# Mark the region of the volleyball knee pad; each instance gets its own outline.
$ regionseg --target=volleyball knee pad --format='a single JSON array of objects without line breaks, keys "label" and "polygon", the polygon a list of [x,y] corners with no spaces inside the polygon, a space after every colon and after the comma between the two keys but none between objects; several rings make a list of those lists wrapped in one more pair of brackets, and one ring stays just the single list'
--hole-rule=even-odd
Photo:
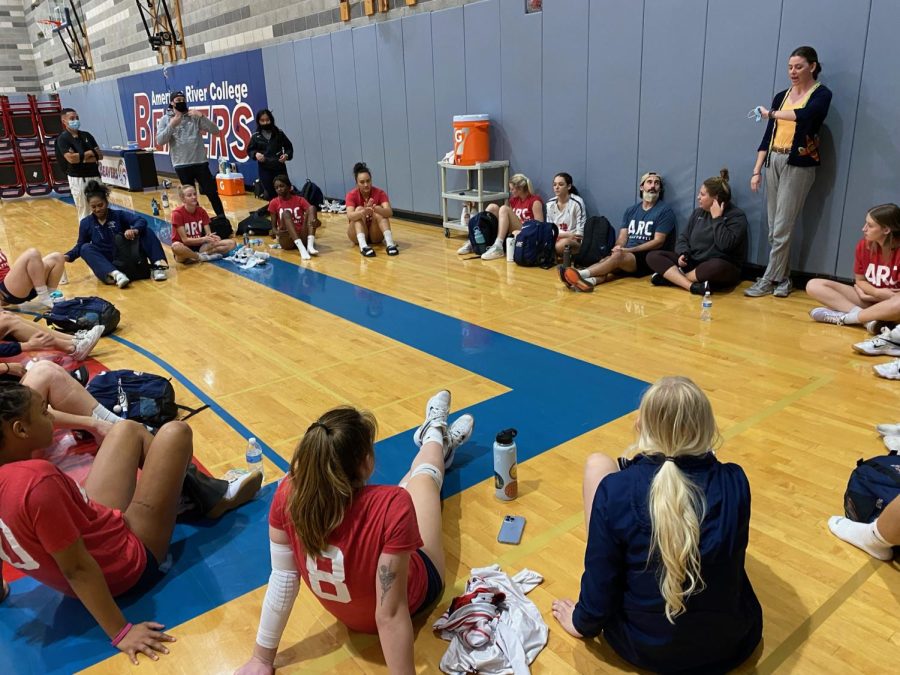
[{"label": "volleyball knee pad", "polygon": [[443,483],[443,472],[431,463],[421,463],[410,474],[409,479],[399,486],[405,488],[409,481],[414,477],[420,475],[428,475],[435,483],[438,489],[441,490]]}]

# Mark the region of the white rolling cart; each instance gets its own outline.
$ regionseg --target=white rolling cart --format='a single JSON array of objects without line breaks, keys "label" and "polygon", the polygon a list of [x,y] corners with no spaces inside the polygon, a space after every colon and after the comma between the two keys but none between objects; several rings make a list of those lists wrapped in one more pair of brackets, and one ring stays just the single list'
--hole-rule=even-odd
[{"label": "white rolling cart", "polygon": [[[441,172],[441,210],[445,237],[449,237],[451,230],[467,232],[467,228],[460,223],[459,219],[451,220],[448,214],[448,201],[471,202],[476,203],[478,211],[483,211],[488,203],[507,200],[509,196],[508,188],[509,178],[509,162],[505,160],[497,160],[478,163],[473,165],[459,165],[447,163],[442,161],[438,162]],[[447,183],[447,171],[466,171],[466,188],[459,190],[448,190]],[[495,190],[488,189],[485,185],[485,172],[498,172],[502,171],[501,189]]]}]

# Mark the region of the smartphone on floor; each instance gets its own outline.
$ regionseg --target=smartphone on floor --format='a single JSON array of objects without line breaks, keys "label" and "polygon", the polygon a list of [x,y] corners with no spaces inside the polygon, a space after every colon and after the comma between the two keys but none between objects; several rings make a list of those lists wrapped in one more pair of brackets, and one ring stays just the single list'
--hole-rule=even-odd
[{"label": "smartphone on floor", "polygon": [[498,542],[506,544],[519,544],[522,537],[526,519],[521,516],[506,515],[502,521],[500,530],[498,536]]}]

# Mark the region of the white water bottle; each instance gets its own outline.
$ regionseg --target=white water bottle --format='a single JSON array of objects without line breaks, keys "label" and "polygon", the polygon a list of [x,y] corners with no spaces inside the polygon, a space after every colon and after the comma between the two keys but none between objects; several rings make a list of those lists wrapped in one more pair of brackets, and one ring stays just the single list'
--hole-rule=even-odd
[{"label": "white water bottle", "polygon": [[495,498],[505,501],[514,500],[517,496],[517,448],[513,439],[517,434],[516,429],[506,429],[497,434],[493,448],[495,491]]},{"label": "white water bottle", "polygon": [[700,314],[701,321],[711,321],[712,317],[712,300],[710,291],[706,291],[701,302],[701,316]]},{"label": "white water bottle", "polygon": [[462,208],[460,219],[460,226],[464,229],[468,230],[468,224],[470,217],[470,212],[469,208],[466,203]]},{"label": "white water bottle", "polygon": [[264,475],[263,459],[263,455],[261,447],[255,437],[249,438],[246,453],[246,461],[248,470],[251,472],[257,471]]},{"label": "white water bottle", "polygon": [[515,245],[516,239],[514,235],[509,235],[506,239],[506,258],[507,262],[514,262]]}]

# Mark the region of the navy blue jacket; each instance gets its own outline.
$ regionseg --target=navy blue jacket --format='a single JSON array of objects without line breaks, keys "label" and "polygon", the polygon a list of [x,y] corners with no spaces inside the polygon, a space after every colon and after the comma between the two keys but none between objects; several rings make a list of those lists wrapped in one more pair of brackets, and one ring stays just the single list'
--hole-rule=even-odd
[{"label": "navy blue jacket", "polygon": [[[796,117],[795,132],[787,162],[791,165],[805,167],[819,166],[820,162],[819,149],[820,144],[819,132],[829,110],[832,93],[826,86],[819,84],[817,88],[813,91],[804,107],[794,110]],[[770,152],[774,135],[774,127],[777,121],[769,119],[763,138],[757,150]],[[783,102],[789,90],[785,90],[775,95],[771,105],[771,110],[780,110]],[[766,159],[768,165],[769,154]]]},{"label": "navy blue jacket", "polygon": [[147,227],[147,221],[142,217],[135,214],[110,207],[108,210],[105,224],[100,224],[95,215],[91,214],[82,219],[79,226],[78,240],[71,250],[64,255],[68,261],[73,262],[81,256],[81,249],[83,245],[90,243],[97,247],[108,260],[113,261],[116,252],[115,241],[115,234],[121,234],[130,229],[135,229],[142,233]]},{"label": "navy blue jacket", "polygon": [[669,624],[665,614],[665,603],[659,591],[657,573],[660,564],[657,556],[647,564],[652,532],[647,504],[650,484],[662,461],[658,458],[638,455],[626,469],[602,479],[593,503],[580,596],[573,615],[574,628],[588,638],[600,633],[620,656],[636,666],[660,672],[722,673],[739,665],[752,653],[761,639],[762,611],[744,569],[750,517],[750,487],[743,470],[736,464],[721,464],[711,452],[705,456],[678,458],[678,466],[702,489],[707,501],[707,512],[701,526],[701,574],[707,588],[687,598],[686,611]]}]

